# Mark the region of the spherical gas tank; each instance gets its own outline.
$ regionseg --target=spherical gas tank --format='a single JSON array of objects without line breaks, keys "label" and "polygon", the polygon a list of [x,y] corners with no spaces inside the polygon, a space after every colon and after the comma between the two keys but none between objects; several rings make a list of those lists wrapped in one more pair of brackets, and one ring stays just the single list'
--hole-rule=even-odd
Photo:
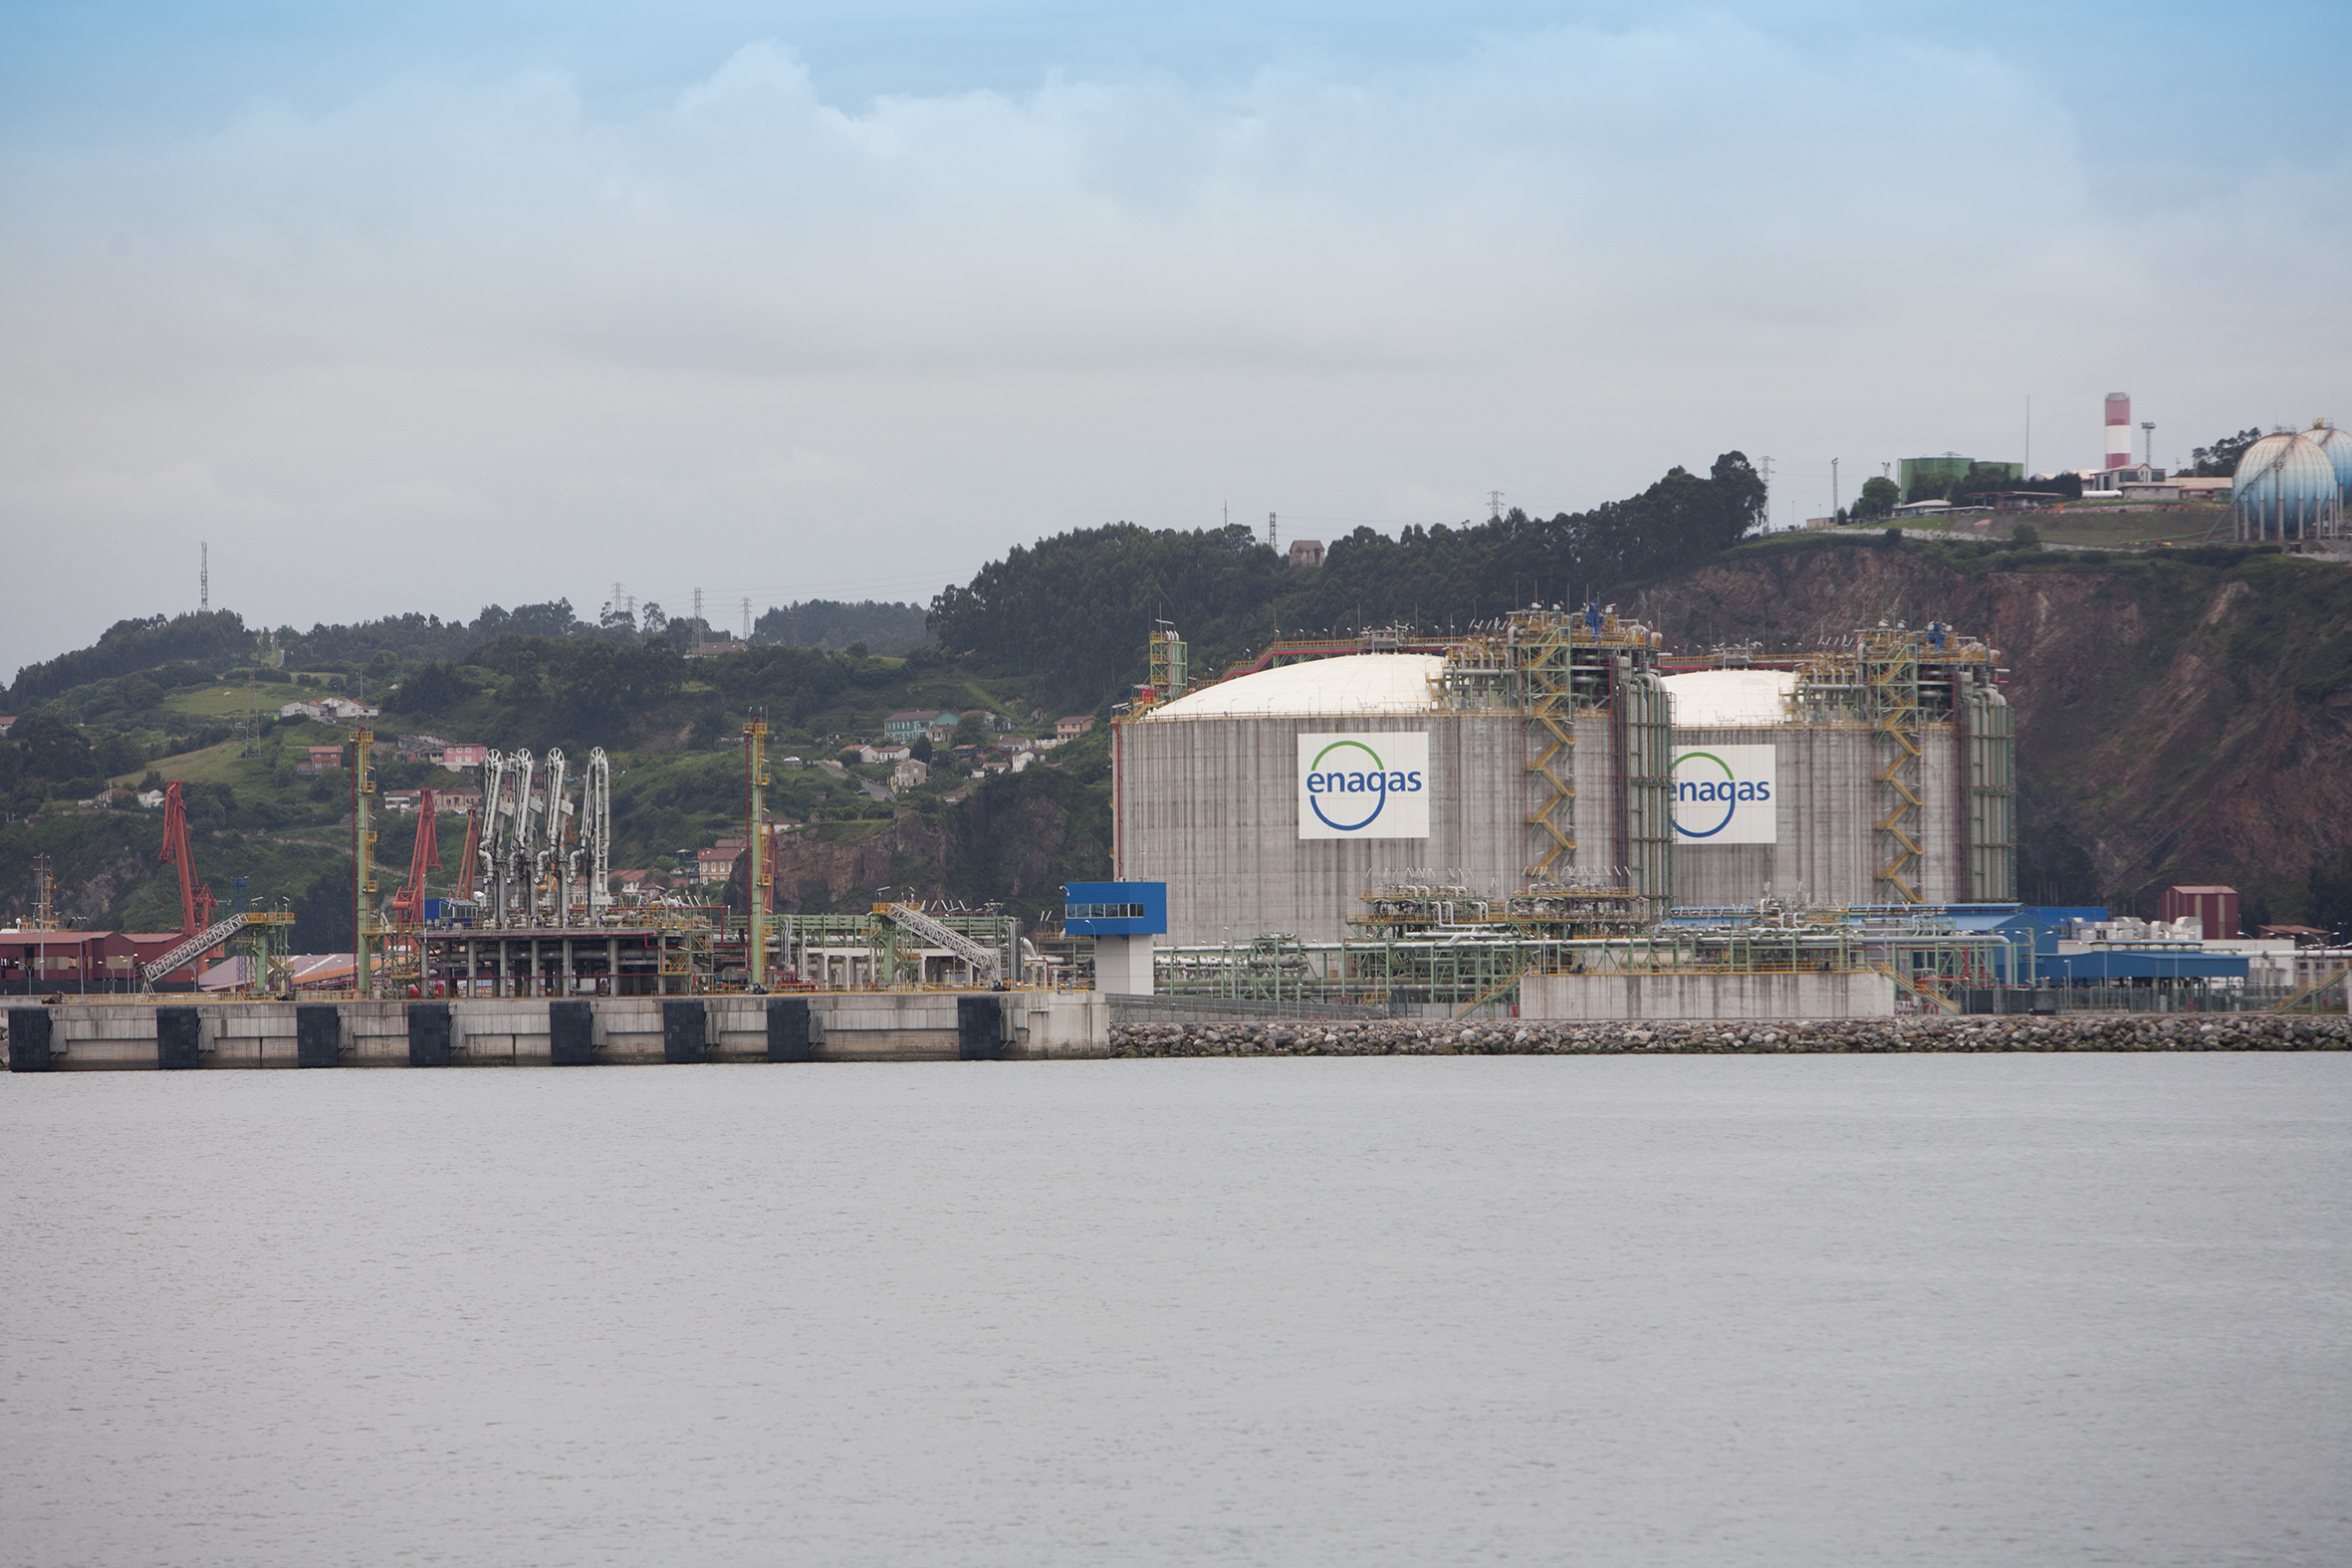
[{"label": "spherical gas tank", "polygon": [[2303,438],[2321,448],[2331,461],[2336,478],[2340,502],[2352,503],[2352,432],[2323,424],[2303,432]]},{"label": "spherical gas tank", "polygon": [[2338,515],[2341,491],[2335,463],[2322,447],[2301,433],[2279,432],[2256,441],[2241,457],[2234,477],[2233,498],[2239,517],[2238,538],[2248,541],[2290,541],[2318,538],[2323,524]]}]

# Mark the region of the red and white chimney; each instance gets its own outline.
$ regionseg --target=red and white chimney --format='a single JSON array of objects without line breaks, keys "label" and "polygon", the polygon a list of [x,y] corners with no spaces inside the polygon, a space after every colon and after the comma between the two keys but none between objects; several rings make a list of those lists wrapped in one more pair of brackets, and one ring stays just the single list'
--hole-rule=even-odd
[{"label": "red and white chimney", "polygon": [[2105,399],[2105,470],[2113,470],[2127,466],[2131,463],[2132,433],[2130,396],[2124,393],[2109,393]]}]

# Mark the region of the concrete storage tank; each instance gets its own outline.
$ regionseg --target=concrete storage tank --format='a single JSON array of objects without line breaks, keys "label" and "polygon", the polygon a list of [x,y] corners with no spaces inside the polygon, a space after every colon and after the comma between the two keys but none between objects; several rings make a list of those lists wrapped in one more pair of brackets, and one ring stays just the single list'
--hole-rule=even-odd
[{"label": "concrete storage tank", "polygon": [[2014,898],[2013,744],[2008,707],[1994,685],[1993,650],[1935,624],[1923,631],[1881,627],[1790,669],[1709,669],[1665,677],[1674,712],[1675,795],[1675,904],[1680,909],[1750,906],[1764,899],[1836,906],[2004,902]]},{"label": "concrete storage tank", "polygon": [[2234,537],[2244,543],[2293,543],[2335,539],[2342,536],[2342,485],[2335,462],[2322,446],[2299,432],[2277,432],[2256,442],[2241,456],[2233,481]]},{"label": "concrete storage tank", "polygon": [[1310,942],[1338,942],[1374,887],[1410,880],[1444,881],[1500,896],[1534,884],[1627,887],[1650,918],[1664,914],[1673,886],[1665,690],[1650,667],[1658,640],[1646,628],[1595,610],[1519,612],[1434,654],[1371,652],[1320,658],[1240,676],[1137,713],[1114,725],[1114,859],[1120,879],[1167,882],[1170,944],[1181,946],[1286,934]]}]

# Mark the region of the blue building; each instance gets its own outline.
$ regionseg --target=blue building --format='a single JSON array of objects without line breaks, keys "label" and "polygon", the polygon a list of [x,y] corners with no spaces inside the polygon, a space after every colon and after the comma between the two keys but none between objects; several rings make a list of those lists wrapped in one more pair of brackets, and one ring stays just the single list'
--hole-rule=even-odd
[{"label": "blue building", "polygon": [[1168,903],[1166,882],[1117,881],[1064,884],[1063,928],[1068,935],[1094,937],[1095,992],[1116,995],[1150,995],[1154,992],[1153,937],[1168,932]]}]

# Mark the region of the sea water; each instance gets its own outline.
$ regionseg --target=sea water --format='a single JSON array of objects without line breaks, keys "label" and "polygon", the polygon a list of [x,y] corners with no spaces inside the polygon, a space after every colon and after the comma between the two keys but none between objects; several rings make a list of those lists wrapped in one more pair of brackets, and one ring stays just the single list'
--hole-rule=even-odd
[{"label": "sea water", "polygon": [[2225,1055],[1216,1060],[15,1076],[0,1081],[0,1559],[18,1564],[2188,1564],[2352,1562],[2352,1056]]}]

